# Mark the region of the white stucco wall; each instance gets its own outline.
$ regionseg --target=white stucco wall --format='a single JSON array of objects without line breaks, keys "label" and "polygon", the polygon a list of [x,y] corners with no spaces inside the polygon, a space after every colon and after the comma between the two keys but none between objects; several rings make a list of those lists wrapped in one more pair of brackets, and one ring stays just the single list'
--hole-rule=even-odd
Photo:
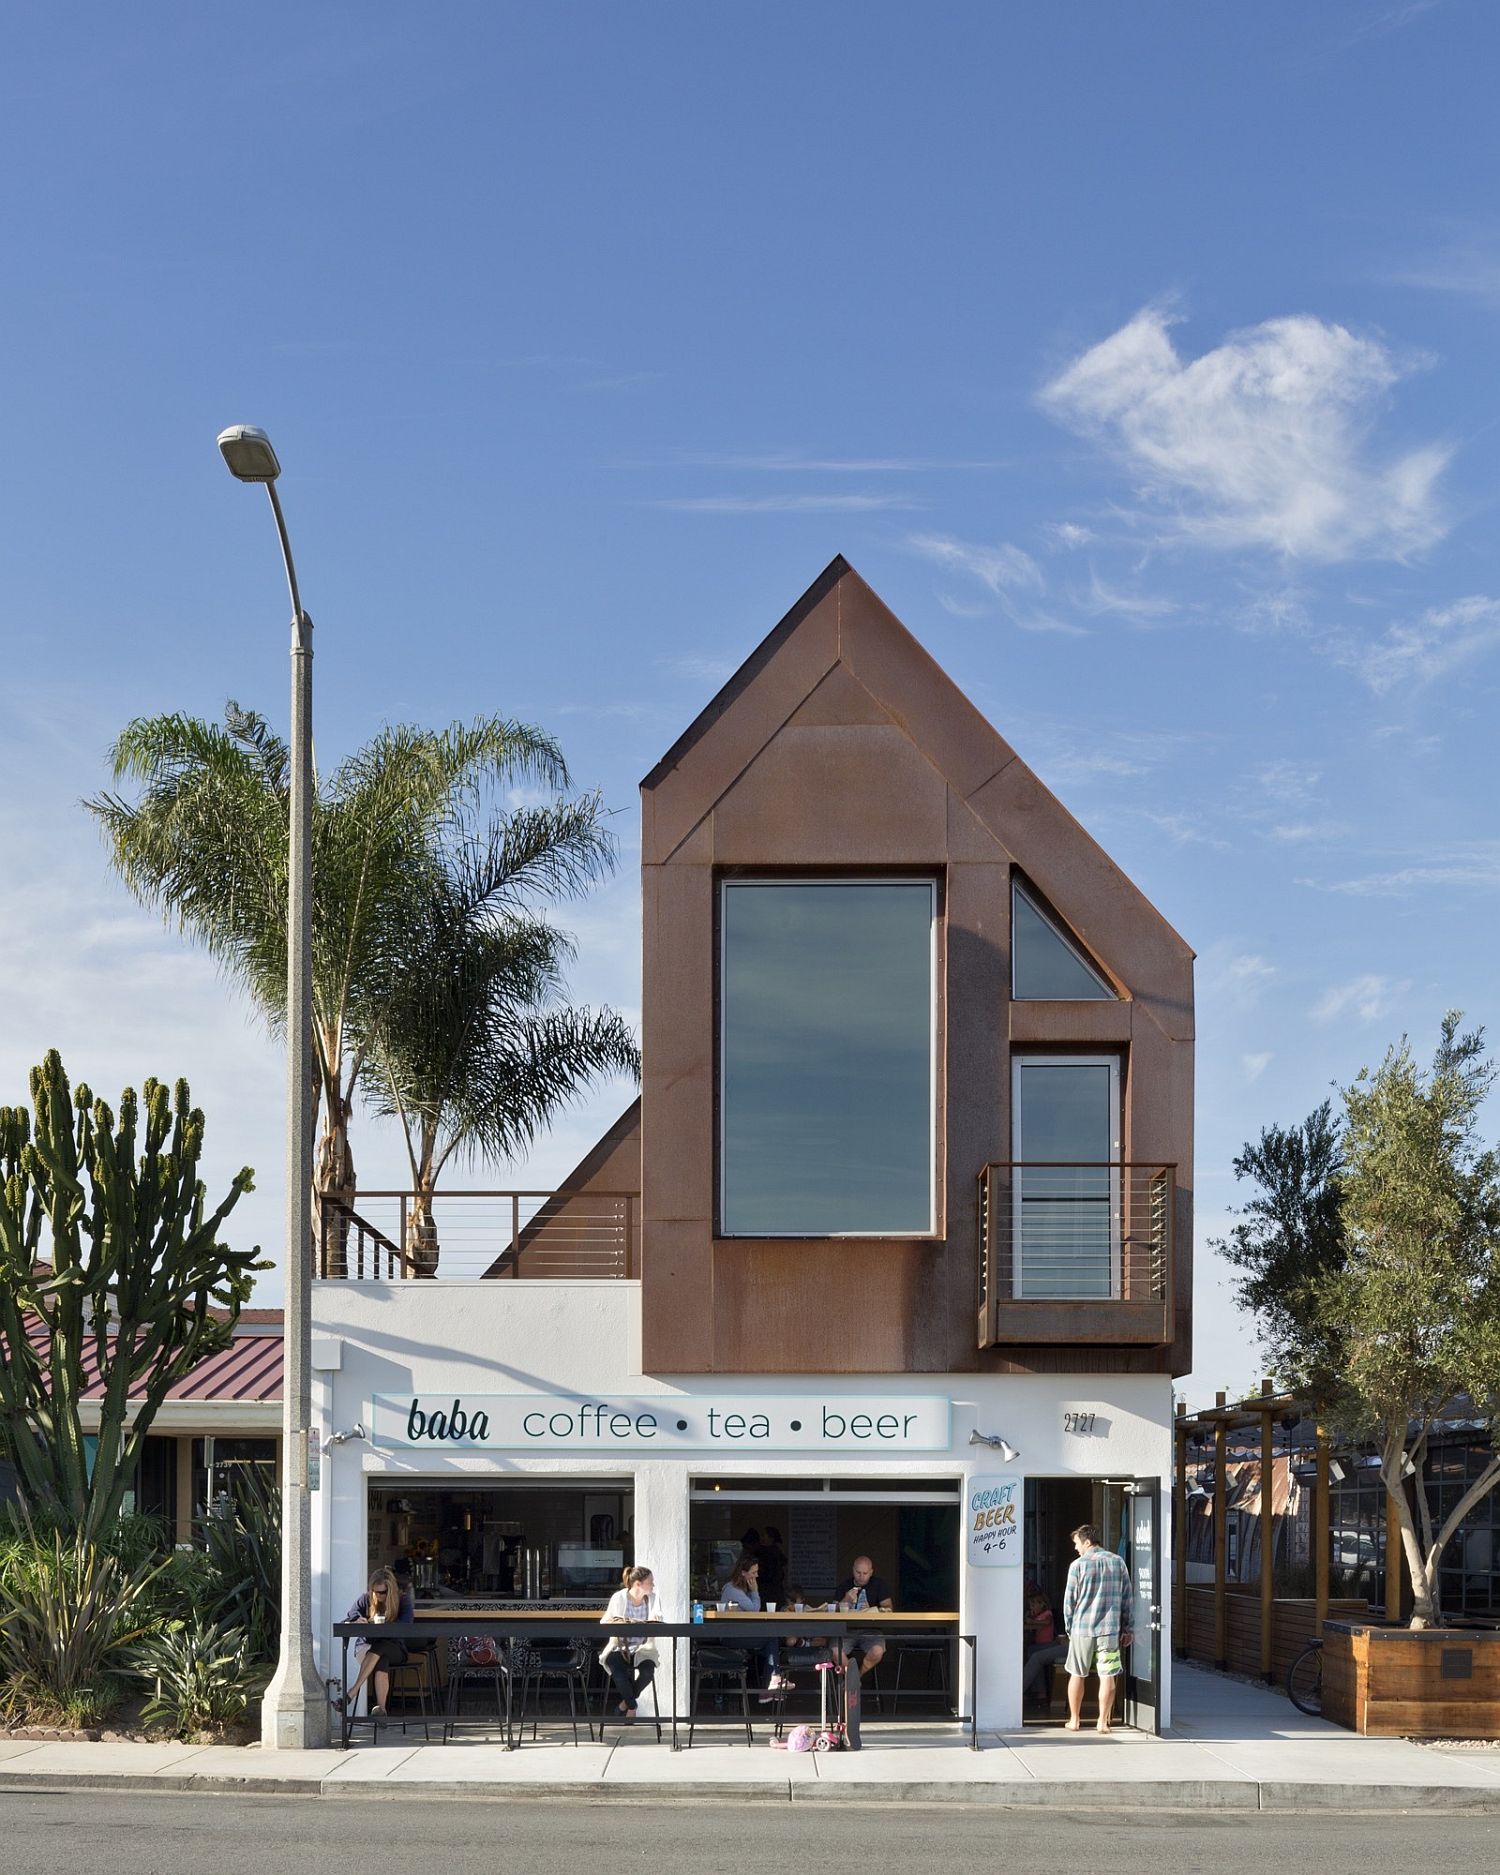
[{"label": "white stucco wall", "polygon": [[[445,1282],[389,1284],[317,1283],[313,1288],[314,1424],[321,1431],[325,1455],[313,1515],[315,1643],[324,1673],[338,1670],[331,1626],[366,1583],[366,1479],[491,1479],[508,1474],[629,1478],[633,1481],[636,1557],[654,1568],[668,1618],[686,1619],[690,1473],[797,1476],[972,1478],[984,1474],[1162,1480],[1160,1526],[1165,1550],[1170,1515],[1171,1385],[1164,1376],[728,1376],[674,1381],[640,1373],[639,1287],[636,1283]],[[359,1439],[329,1446],[329,1435],[371,1420],[372,1396],[426,1393],[457,1395],[524,1393],[737,1400],[818,1397],[836,1410],[840,1396],[945,1397],[953,1403],[948,1452],[838,1453],[715,1450],[686,1457],[612,1453],[523,1454],[463,1451],[432,1453],[375,1447]],[[970,1568],[965,1560],[960,1569],[961,1630],[979,1635],[979,1719],[986,1728],[1019,1725],[1023,1568]],[[1162,1720],[1169,1718],[1170,1598],[1161,1592]],[[968,1443],[975,1429],[1004,1436],[1020,1455],[1009,1465],[997,1450]],[[1097,1414],[1095,1435],[1082,1438],[1063,1430],[1069,1411]],[[1160,1589],[1169,1581],[1163,1557],[1157,1572]]]}]

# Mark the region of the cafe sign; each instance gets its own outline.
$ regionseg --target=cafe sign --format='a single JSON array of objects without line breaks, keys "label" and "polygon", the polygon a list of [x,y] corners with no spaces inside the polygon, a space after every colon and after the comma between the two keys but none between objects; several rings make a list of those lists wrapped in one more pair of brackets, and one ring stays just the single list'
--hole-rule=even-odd
[{"label": "cafe sign", "polygon": [[968,1559],[971,1566],[980,1567],[1019,1565],[1023,1559],[1023,1483],[1017,1476],[993,1474],[973,1477],[968,1481],[966,1501]]},{"label": "cafe sign", "polygon": [[446,1452],[717,1452],[728,1455],[761,1451],[854,1452],[869,1454],[946,1451],[950,1443],[950,1403],[946,1398],[842,1395],[785,1397],[571,1396],[552,1394],[460,1394],[431,1392],[418,1395],[376,1395],[372,1402],[372,1445],[435,1454]]}]

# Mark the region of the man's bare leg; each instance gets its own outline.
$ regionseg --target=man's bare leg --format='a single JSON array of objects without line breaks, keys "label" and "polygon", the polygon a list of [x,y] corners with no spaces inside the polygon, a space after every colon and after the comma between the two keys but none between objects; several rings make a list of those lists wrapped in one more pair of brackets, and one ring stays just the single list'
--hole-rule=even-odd
[{"label": "man's bare leg", "polygon": [[1086,1684],[1086,1677],[1070,1674],[1068,1684],[1068,1700],[1069,1716],[1064,1729],[1077,1732],[1081,1726],[1081,1710]]},{"label": "man's bare leg", "polygon": [[1099,1710],[1096,1728],[1099,1733],[1108,1733],[1112,1731],[1111,1720],[1116,1696],[1117,1676],[1100,1674]]}]

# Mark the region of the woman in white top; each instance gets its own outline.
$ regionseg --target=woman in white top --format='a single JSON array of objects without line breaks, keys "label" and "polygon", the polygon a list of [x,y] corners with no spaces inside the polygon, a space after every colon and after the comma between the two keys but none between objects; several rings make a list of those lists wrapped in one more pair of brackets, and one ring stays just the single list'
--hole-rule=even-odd
[{"label": "woman in white top", "polygon": [[[741,1612],[756,1613],[762,1612],[762,1600],[759,1590],[759,1559],[749,1550],[740,1555],[730,1576],[721,1586],[720,1603]],[[778,1692],[792,1689],[793,1683],[779,1672],[779,1642],[773,1638],[763,1646],[754,1650],[762,1664],[764,1689],[759,1696],[762,1703],[768,1702]]]},{"label": "woman in white top", "polygon": [[[639,1695],[651,1684],[657,1664],[655,1643],[646,1636],[631,1635],[610,1640],[600,1657],[620,1696],[618,1709],[626,1724],[635,1720]],[[638,1564],[623,1570],[621,1587],[611,1597],[600,1624],[658,1622],[662,1619],[652,1571]]]}]

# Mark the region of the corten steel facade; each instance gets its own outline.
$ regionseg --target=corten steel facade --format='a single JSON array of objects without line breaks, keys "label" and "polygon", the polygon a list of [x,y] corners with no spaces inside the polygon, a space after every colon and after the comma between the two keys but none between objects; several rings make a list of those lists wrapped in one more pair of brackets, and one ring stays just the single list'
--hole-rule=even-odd
[{"label": "corten steel facade", "polygon": [[[660,1374],[921,1373],[1182,1373],[1190,1367],[1193,1029],[1192,951],[930,658],[865,583],[840,557],[781,621],[642,784],[644,992],[642,1097],[639,1106],[643,1371]],[[718,911],[722,880],[758,876],[930,878],[937,882],[936,1215],[932,1233],[906,1237],[726,1237],[718,1225]],[[1176,1167],[1170,1290],[1153,1314],[1123,1300],[1001,1310],[998,1345],[983,1347],[975,1333],[979,1172],[1012,1158],[1011,1065],[1018,1054],[1107,1057],[1119,1063],[1123,1161]],[[1110,1001],[1013,1001],[1011,993],[1011,888],[1016,879],[1090,957],[1115,994]],[[632,1167],[636,1140],[629,1115],[580,1169],[578,1183],[620,1183]]]}]

